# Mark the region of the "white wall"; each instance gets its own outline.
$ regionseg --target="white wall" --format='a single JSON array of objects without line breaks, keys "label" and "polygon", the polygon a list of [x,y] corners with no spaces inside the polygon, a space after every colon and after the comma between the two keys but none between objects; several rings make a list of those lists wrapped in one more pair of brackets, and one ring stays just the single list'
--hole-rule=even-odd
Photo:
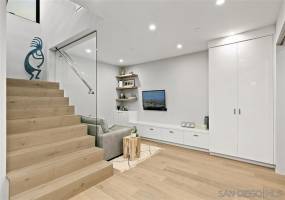
[{"label": "white wall", "polygon": [[[204,117],[208,115],[208,51],[198,53],[162,60],[138,65],[130,67],[128,70],[137,73],[139,77],[139,88],[138,92],[139,98],[137,102],[130,106],[130,110],[139,110],[139,120],[143,121],[173,124],[179,125],[181,121],[191,121],[202,124]],[[142,105],[142,100],[141,96],[143,90],[158,90],[161,89],[166,89],[166,96],[167,112],[157,111],[144,111]]]},{"label": "white wall", "polygon": [[[26,72],[24,68],[24,64],[25,58],[31,49],[30,45],[32,41],[35,36],[41,37],[41,26],[36,23],[14,15],[8,13],[7,16],[7,77],[11,78],[28,79],[30,78],[30,75]],[[42,71],[40,77],[44,76],[45,71],[44,70],[44,66],[41,67]]]},{"label": "white wall", "polygon": [[280,173],[285,175],[285,122],[284,124],[285,118],[285,46],[281,46],[277,48],[277,104],[276,106],[277,118],[276,145],[276,173]]},{"label": "white wall", "polygon": [[96,21],[93,15],[86,9],[81,9],[79,13],[75,13],[75,5],[68,0],[60,0],[62,1],[54,0],[41,0],[41,21],[42,33],[44,38],[46,42],[47,62],[46,64],[48,72],[47,77],[48,80],[55,80],[55,73],[55,57],[54,52],[50,51],[49,49],[56,46],[61,43],[67,40],[81,35],[95,29],[96,25]]},{"label": "white wall", "polygon": [[116,89],[117,85],[117,81],[115,77],[118,75],[119,71],[118,67],[103,63],[99,62],[98,63],[98,83],[97,87],[98,95],[98,117],[106,119],[109,124],[110,125],[114,124],[113,112],[116,108],[116,102],[117,94]]},{"label": "white wall", "polygon": [[6,1],[0,1],[0,200],[4,200],[8,199],[8,195],[6,178]]},{"label": "white wall", "polygon": [[[118,73],[118,67],[113,66],[108,64],[98,62],[97,68],[98,78],[96,83],[96,73],[95,60],[90,59],[77,56],[71,55],[73,59],[76,64],[78,70],[82,76],[95,91],[97,83],[97,107],[98,111],[97,115],[99,118],[103,118],[107,120],[110,125],[114,123],[113,120],[113,112],[116,108],[116,90],[117,82],[115,77]],[[65,62],[63,59],[58,59],[56,67],[56,79],[60,82],[61,86],[65,91],[65,96],[68,96],[72,105],[75,105],[76,111],[77,114],[88,115],[96,116],[96,95],[92,95],[88,94],[88,89],[75,74]]]}]

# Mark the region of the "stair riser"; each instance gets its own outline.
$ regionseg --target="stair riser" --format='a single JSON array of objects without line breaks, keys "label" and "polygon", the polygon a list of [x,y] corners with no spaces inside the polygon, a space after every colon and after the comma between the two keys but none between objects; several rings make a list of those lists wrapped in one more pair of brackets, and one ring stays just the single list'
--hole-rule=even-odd
[{"label": "stair riser", "polygon": [[70,115],[74,114],[74,107],[72,106],[68,106],[66,107],[62,107],[44,108],[24,109],[11,109],[7,111],[7,118],[8,120],[19,119],[36,118],[43,117],[55,116]]},{"label": "stair riser", "polygon": [[7,86],[12,87],[20,87],[37,88],[55,89],[59,89],[59,83],[54,82],[38,81],[33,81],[17,79],[7,79]]},{"label": "stair riser", "polygon": [[15,109],[32,108],[39,107],[58,106],[68,106],[69,102],[69,100],[68,98],[60,97],[51,97],[53,98],[47,97],[36,97],[32,98],[26,97],[8,97],[7,100],[7,108],[10,109]]},{"label": "stair riser", "polygon": [[37,163],[50,159],[52,159],[58,156],[88,148],[94,147],[95,145],[95,139],[92,137],[85,137],[84,139],[76,140],[71,142],[67,142],[59,144],[54,144],[46,145],[45,147],[31,151],[27,152],[24,151],[15,155],[15,154],[12,153],[14,152],[8,153],[7,160],[7,170],[9,171],[21,168]]},{"label": "stair riser", "polygon": [[54,117],[39,118],[29,119],[7,120],[7,133],[9,134],[13,134],[26,132],[39,130],[43,129],[54,128],[58,127],[65,126],[80,124],[80,117],[78,116],[56,116]]},{"label": "stair riser", "polygon": [[62,162],[57,162],[54,164],[47,165],[40,168],[33,172],[19,174],[13,177],[9,177],[10,187],[10,194],[11,196],[25,191],[44,183],[46,183],[57,178],[73,172],[74,171],[78,170],[96,162],[103,160],[104,154],[103,150],[99,150],[95,152],[91,151],[89,154],[81,155],[77,155],[77,157],[71,157],[65,160],[62,160]]},{"label": "stair riser", "polygon": [[78,127],[69,127],[57,129],[51,129],[33,132],[29,133],[21,134],[17,134],[11,135],[7,137],[7,150],[9,151],[13,151],[22,149],[35,146],[38,145],[48,144],[50,143],[57,142],[76,137],[85,136],[87,133],[87,126],[80,126]]},{"label": "stair riser", "polygon": [[64,92],[63,90],[45,89],[34,88],[16,87],[7,87],[7,96],[20,96],[37,97],[62,97],[64,96]]}]

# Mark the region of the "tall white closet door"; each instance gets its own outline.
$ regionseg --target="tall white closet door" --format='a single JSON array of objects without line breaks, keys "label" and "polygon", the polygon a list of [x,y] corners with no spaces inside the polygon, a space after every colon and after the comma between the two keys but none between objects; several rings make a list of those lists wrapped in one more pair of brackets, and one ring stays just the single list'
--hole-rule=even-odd
[{"label": "tall white closet door", "polygon": [[273,131],[273,72],[272,59],[273,52],[272,41],[272,37],[265,37],[259,39],[242,42],[238,44],[239,59],[238,60],[238,103],[241,112],[239,116],[238,147],[238,153],[240,157],[261,162],[273,164],[273,138],[274,140]]},{"label": "tall white closet door", "polygon": [[238,45],[234,44],[210,49],[209,52],[210,56],[209,57],[210,61],[209,72],[209,77],[210,105],[209,107],[211,140],[210,145],[210,151],[216,153],[225,154],[233,156],[236,156],[237,150],[237,117],[234,112],[237,112],[236,108],[237,108],[237,58],[237,46]]}]

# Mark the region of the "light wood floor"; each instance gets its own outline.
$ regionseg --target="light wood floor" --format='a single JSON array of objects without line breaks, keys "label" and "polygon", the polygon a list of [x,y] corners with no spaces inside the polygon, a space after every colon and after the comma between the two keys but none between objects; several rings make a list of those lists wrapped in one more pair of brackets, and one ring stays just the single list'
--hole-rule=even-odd
[{"label": "light wood floor", "polygon": [[186,149],[163,144],[160,144],[144,141],[144,143],[150,143],[164,148],[160,153],[145,161],[129,171],[122,173],[117,173],[112,177],[71,199],[72,200],[161,200],[233,200],[250,199],[259,200],[263,199],[274,200],[285,200],[285,176],[276,175],[272,169],[257,166],[212,156],[206,153]]}]

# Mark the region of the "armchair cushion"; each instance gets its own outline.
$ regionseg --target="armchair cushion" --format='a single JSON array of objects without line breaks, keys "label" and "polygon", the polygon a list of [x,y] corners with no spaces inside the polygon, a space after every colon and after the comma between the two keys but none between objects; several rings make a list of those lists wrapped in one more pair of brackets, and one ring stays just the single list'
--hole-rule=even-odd
[{"label": "armchair cushion", "polygon": [[81,117],[81,122],[84,123],[96,125],[100,125],[103,131],[103,133],[107,133],[109,132],[109,128],[107,123],[106,120],[92,117],[82,116]]}]

